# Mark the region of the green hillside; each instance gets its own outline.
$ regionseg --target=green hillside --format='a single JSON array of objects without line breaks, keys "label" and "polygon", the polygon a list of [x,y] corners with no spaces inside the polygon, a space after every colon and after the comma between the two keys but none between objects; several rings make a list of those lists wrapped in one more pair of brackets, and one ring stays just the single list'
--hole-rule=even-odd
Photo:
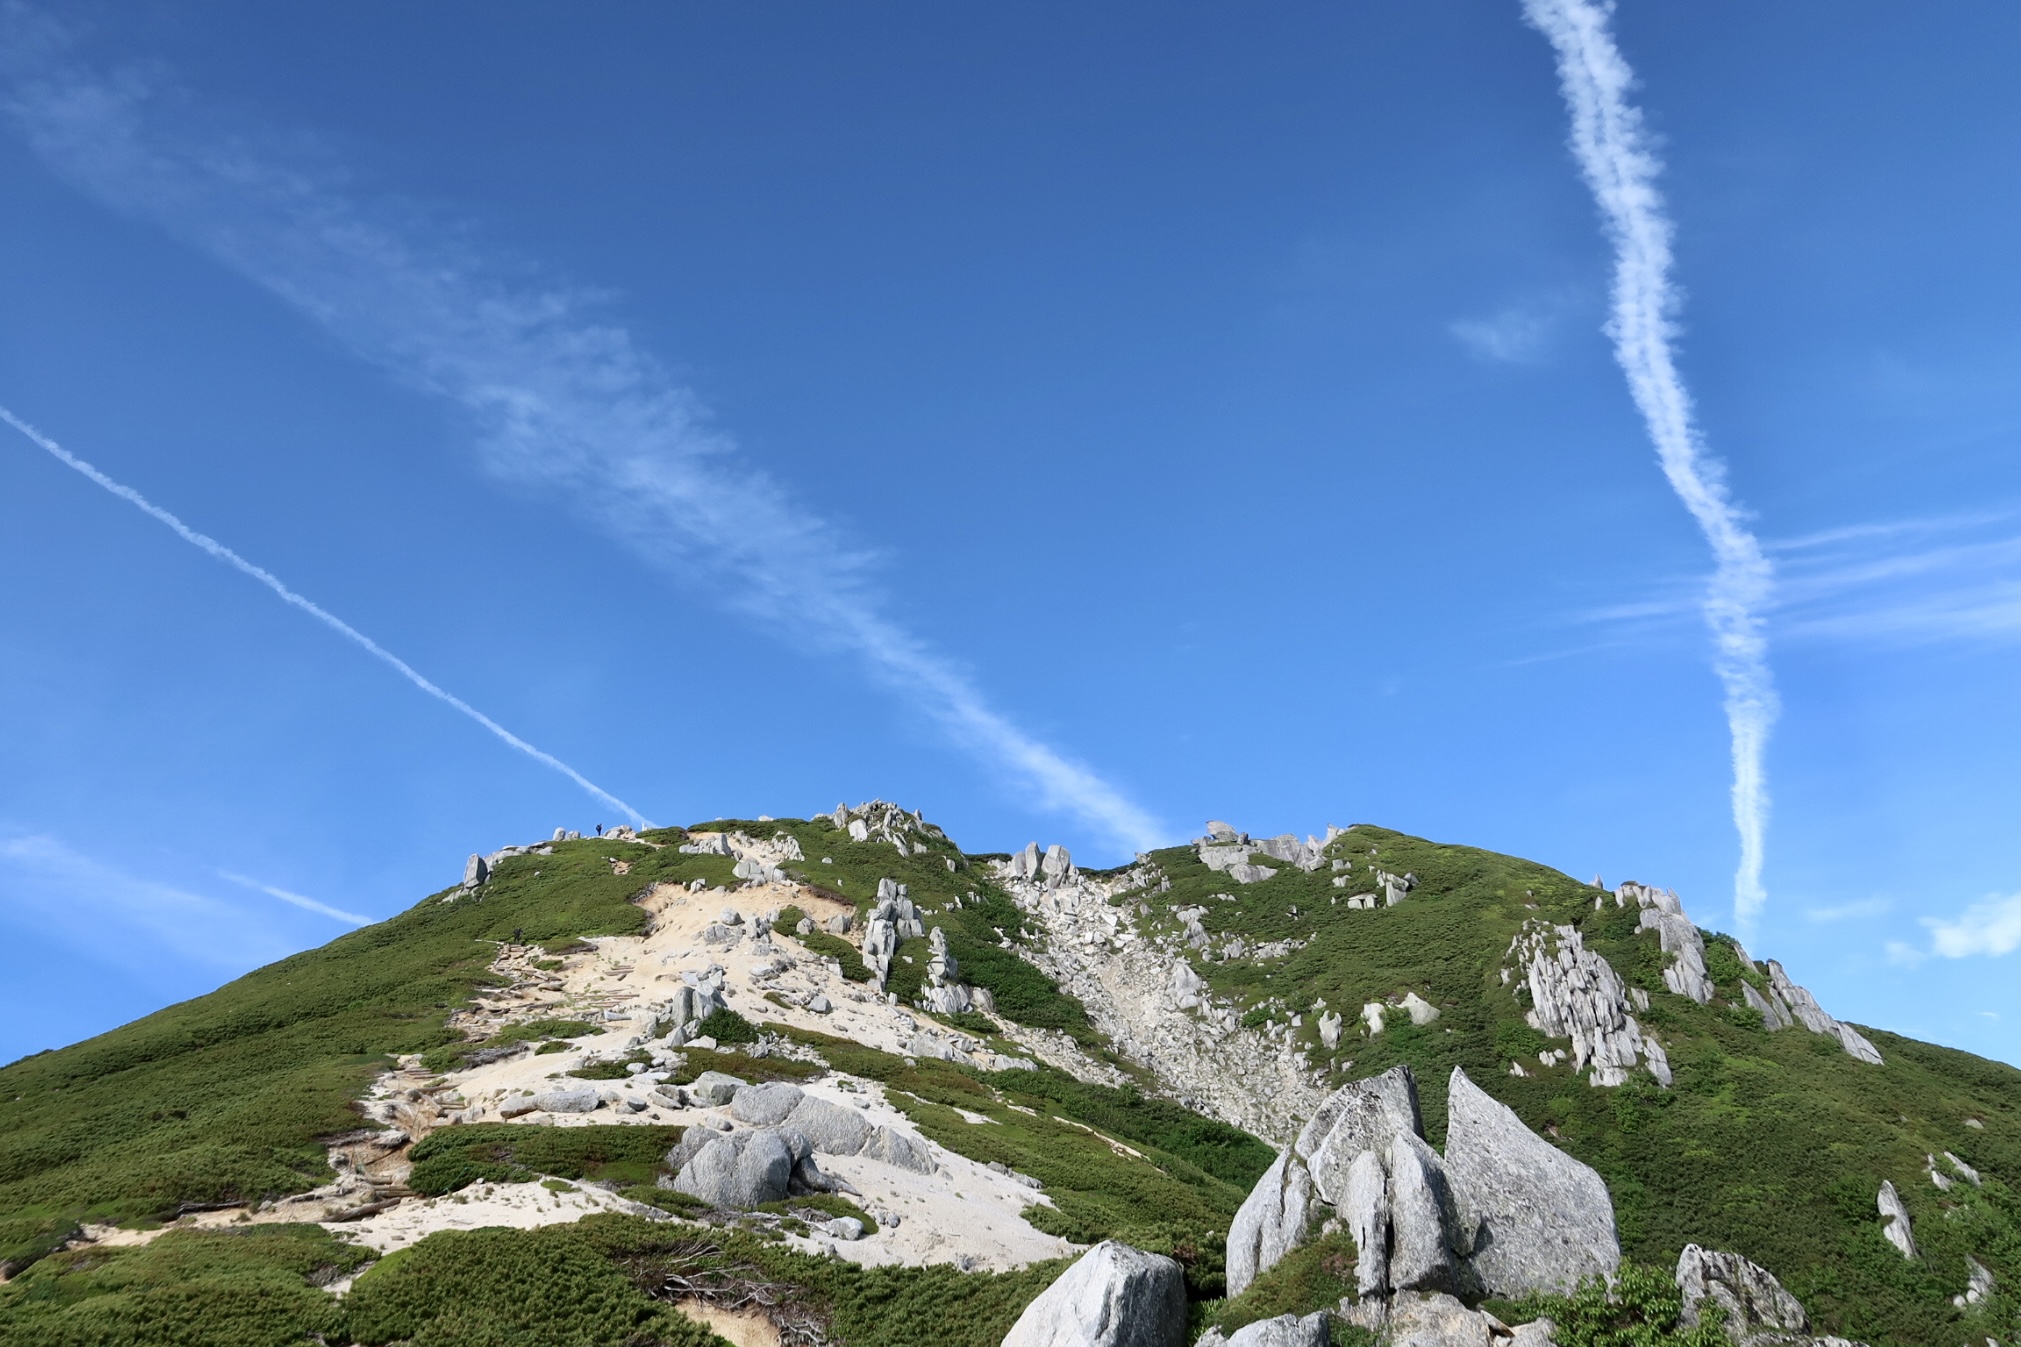
[{"label": "green hillside", "polygon": [[[579,937],[640,932],[648,919],[634,901],[657,882],[732,884],[730,857],[680,854],[671,829],[638,842],[586,838],[504,860],[477,895],[435,894],[404,913],[94,1039],[0,1069],[0,1343],[700,1343],[708,1335],[669,1306],[668,1268],[700,1286],[751,1278],[787,1293],[834,1343],[994,1342],[1058,1267],[995,1275],[929,1268],[871,1270],[798,1254],[751,1233],[617,1215],[536,1230],[441,1233],[379,1261],[313,1225],[171,1232],[142,1247],[66,1246],[88,1221],[148,1229],[188,1212],[305,1191],[331,1179],[323,1141],[363,1125],[353,1104],[397,1053],[456,1063],[447,1015],[494,981],[488,964],[513,932],[560,952]],[[1628,1256],[1667,1269],[1687,1241],[1744,1254],[1776,1273],[1824,1329],[1881,1346],[2007,1339],[2016,1332],[2021,1222],[2021,1071],[1869,1029],[1887,1064],[1866,1066],[1802,1027],[1771,1033],[1738,1002],[1747,971],[1728,942],[1709,939],[1707,961],[1720,993],[1708,1007],[1665,991],[1657,939],[1597,890],[1534,863],[1362,825],[1335,841],[1331,854],[1418,878],[1397,906],[1350,910],[1326,867],[1235,886],[1183,847],[1153,854],[1171,889],[1142,897],[1147,931],[1177,932],[1176,907],[1200,906],[1214,952],[1240,936],[1244,954],[1192,960],[1219,998],[1236,1000],[1249,1026],[1283,1023],[1340,1082],[1407,1062],[1418,1074],[1430,1140],[1443,1144],[1445,1078],[1455,1065],[1608,1180]],[[868,910],[881,877],[902,881],[1005,1021],[1065,1032],[1132,1082],[1120,1089],[1086,1084],[1053,1069],[996,1072],[889,1055],[834,1036],[779,1030],[839,1071],[877,1081],[924,1135],[953,1151],[1038,1178],[1054,1205],[1029,1209],[1034,1224],[1081,1243],[1113,1235],[1181,1258],[1200,1323],[1317,1305],[1340,1294],[1325,1249],[1303,1250],[1234,1305],[1219,1305],[1221,1242],[1233,1213],[1273,1152],[1255,1138],[1162,1099],[1158,1078],[1108,1045],[1081,1006],[1018,954],[1043,933],[972,858],[934,831],[908,856],[818,819],[697,824],[799,840],[793,877]],[[1573,925],[1651,1005],[1636,1016],[1667,1048],[1676,1080],[1600,1090],[1537,1057],[1547,1047],[1501,969],[1526,919]],[[435,1133],[430,1192],[489,1174],[601,1183],[653,1200],[651,1149],[522,1126],[523,1145],[479,1127]],[[1920,1257],[1906,1261],[1882,1238],[1874,1192],[1891,1179],[1912,1212]],[[1358,1008],[1411,991],[1441,1010],[1423,1027],[1393,1015],[1379,1037],[1361,1035]],[[1924,1159],[1949,1151],[1984,1176],[1939,1192]],[[1999,1291],[1966,1311],[1954,1306],[1972,1257],[1994,1274]],[[1335,1051],[1318,1044],[1319,1002],[1348,1020]],[[896,960],[890,989],[910,1002],[925,969]],[[1282,957],[1255,957],[1257,942],[1304,941]],[[355,1276],[342,1299],[320,1287]],[[981,1017],[958,1028],[991,1038]]]}]

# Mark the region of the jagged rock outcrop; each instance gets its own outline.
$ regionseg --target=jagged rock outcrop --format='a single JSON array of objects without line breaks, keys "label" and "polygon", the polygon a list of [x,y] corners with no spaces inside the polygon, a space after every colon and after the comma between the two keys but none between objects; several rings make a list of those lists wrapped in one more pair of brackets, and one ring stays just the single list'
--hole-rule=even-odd
[{"label": "jagged rock outcrop", "polygon": [[1746,1347],[1766,1337],[1772,1342],[1776,1335],[1807,1334],[1809,1319],[1801,1304],[1766,1270],[1739,1255],[1706,1250],[1693,1243],[1684,1248],[1676,1268],[1676,1283],[1682,1295],[1681,1324],[1692,1328],[1702,1321],[1710,1304],[1721,1309],[1724,1329],[1730,1338]]},{"label": "jagged rock outcrop", "polygon": [[1876,1048],[1855,1030],[1826,1013],[1808,990],[1793,983],[1779,962],[1770,959],[1766,964],[1772,993],[1787,1009],[1789,1017],[1814,1033],[1838,1038],[1847,1054],[1860,1061],[1875,1065],[1884,1065],[1884,1060]]},{"label": "jagged rock outcrop", "polygon": [[1715,987],[1706,968],[1702,935],[1684,912],[1676,893],[1638,884],[1631,881],[1616,889],[1617,902],[1635,901],[1641,908],[1640,928],[1658,932],[1661,948],[1674,961],[1662,971],[1663,982],[1672,992],[1686,996],[1701,1005],[1709,1003],[1715,994]]},{"label": "jagged rock outcrop", "polygon": [[[1344,1086],[1326,1099],[1293,1144],[1252,1192],[1231,1230],[1228,1255],[1231,1295],[1280,1259],[1326,1219],[1325,1203],[1355,1241],[1357,1293],[1365,1297],[1405,1291],[1517,1297],[1534,1292],[1572,1290],[1586,1277],[1611,1275],[1620,1260],[1612,1204],[1599,1174],[1531,1132],[1510,1110],[1485,1094],[1456,1067],[1449,1086],[1447,1150],[1442,1158],[1423,1138],[1414,1077],[1406,1066]],[[1300,1163],[1310,1179],[1311,1197],[1301,1189]]]},{"label": "jagged rock outcrop", "polygon": [[1775,1032],[1790,1027],[1795,1022],[1779,998],[1764,995],[1751,984],[1742,982],[1743,1004],[1761,1014],[1766,1029]]},{"label": "jagged rock outcrop", "polygon": [[1509,948],[1523,968],[1524,977],[1517,990],[1528,993],[1532,1006],[1525,1016],[1531,1026],[1551,1036],[1571,1038],[1575,1071],[1591,1071],[1590,1080],[1594,1086],[1620,1086],[1640,1061],[1663,1086],[1671,1083],[1672,1075],[1664,1048],[1644,1032],[1629,1011],[1628,993],[1617,974],[1602,956],[1586,948],[1577,927],[1528,921]]},{"label": "jagged rock outcrop", "polygon": [[832,825],[856,842],[877,841],[889,843],[902,855],[924,854],[932,843],[946,844],[946,835],[939,827],[925,823],[921,811],[908,811],[887,801],[873,800],[852,808],[840,803],[828,817]]},{"label": "jagged rock outcrop", "polygon": [[1109,1240],[1094,1246],[1030,1303],[1003,1340],[1003,1347],[1184,1347],[1188,1325],[1182,1268],[1176,1261]]},{"label": "jagged rock outcrop", "polygon": [[484,884],[488,879],[490,866],[484,856],[473,854],[468,858],[461,888],[472,891]]},{"label": "jagged rock outcrop", "polygon": [[1917,1255],[1910,1214],[1891,1181],[1883,1180],[1877,1196],[1877,1207],[1885,1222],[1883,1234],[1905,1259],[1914,1260]]},{"label": "jagged rock outcrop", "polygon": [[1260,1178],[1236,1214],[1227,1238],[1226,1277],[1229,1297],[1240,1295],[1258,1274],[1305,1241],[1310,1226],[1314,1195],[1310,1176],[1301,1160],[1287,1148]]},{"label": "jagged rock outcrop", "polygon": [[1596,1172],[1532,1132],[1511,1109],[1488,1096],[1456,1067],[1450,1080],[1445,1165],[1462,1228],[1470,1234],[1472,1270],[1485,1294],[1515,1298],[1533,1291],[1570,1291],[1588,1276],[1610,1276],[1619,1264],[1619,1243],[1611,1201],[1604,1182]]},{"label": "jagged rock outcrop", "polygon": [[949,949],[944,929],[936,925],[928,934],[930,950],[926,983],[919,1002],[922,1008],[940,1014],[957,1014],[973,1010],[994,1011],[994,998],[987,989],[971,987],[959,981],[960,964]]},{"label": "jagged rock outcrop", "polygon": [[919,913],[909,896],[907,886],[887,878],[879,879],[876,903],[866,920],[861,948],[863,962],[872,971],[875,983],[881,990],[888,981],[890,966],[902,939],[924,937],[925,930]]}]

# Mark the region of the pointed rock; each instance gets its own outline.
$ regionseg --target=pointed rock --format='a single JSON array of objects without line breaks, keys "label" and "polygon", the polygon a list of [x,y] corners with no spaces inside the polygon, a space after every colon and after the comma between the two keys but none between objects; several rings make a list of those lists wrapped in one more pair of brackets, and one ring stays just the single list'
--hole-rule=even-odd
[{"label": "pointed rock", "polygon": [[1386,1176],[1374,1151],[1364,1150],[1357,1155],[1349,1167],[1337,1209],[1357,1247],[1357,1294],[1361,1296],[1379,1295],[1389,1287],[1388,1248],[1389,1219]]},{"label": "pointed rock", "polygon": [[1287,1148],[1258,1181],[1234,1218],[1227,1240],[1226,1267],[1228,1297],[1238,1296],[1259,1275],[1305,1241],[1311,1221],[1314,1192],[1305,1165]]},{"label": "pointed rock", "polygon": [[1433,1291],[1456,1290],[1452,1258],[1448,1246],[1447,1215],[1451,1208],[1443,1165],[1436,1153],[1420,1138],[1405,1132],[1393,1136],[1388,1151],[1390,1224],[1389,1281],[1394,1288]]},{"label": "pointed rock", "polygon": [[1484,1294],[1513,1299],[1534,1292],[1570,1292],[1589,1276],[1612,1276],[1621,1258],[1611,1199],[1598,1173],[1533,1133],[1512,1110],[1487,1095],[1458,1068],[1453,1069],[1448,1096],[1448,1136],[1444,1164],[1464,1239],[1472,1251],[1471,1262]]}]

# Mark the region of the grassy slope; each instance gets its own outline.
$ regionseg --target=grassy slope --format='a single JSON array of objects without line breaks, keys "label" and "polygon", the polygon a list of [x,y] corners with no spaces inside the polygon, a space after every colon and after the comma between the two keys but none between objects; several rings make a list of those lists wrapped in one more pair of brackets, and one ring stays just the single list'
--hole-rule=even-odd
[{"label": "grassy slope", "polygon": [[[657,879],[727,878],[727,860],[597,841],[557,844],[555,855],[509,858],[478,901],[428,899],[398,916],[256,971],[216,991],[79,1044],[0,1067],[0,1264],[28,1259],[69,1233],[78,1219],[169,1218],[184,1204],[216,1203],[305,1190],[331,1178],[319,1138],[359,1126],[351,1105],[393,1053],[418,1051],[458,1037],[443,1027],[446,1013],[486,982],[495,942],[522,927],[528,940],[562,942],[577,935],[625,933],[641,929],[646,915],[627,900]],[[602,857],[623,854],[634,863],[630,875],[616,877]]]},{"label": "grassy slope", "polygon": [[[1775,1270],[1829,1328],[1882,1345],[2010,1336],[2015,1307],[2003,1291],[2021,1277],[2021,1209],[2006,1182],[2021,1174],[2021,1073],[1995,1063],[1870,1030],[1889,1065],[1866,1068],[1802,1029],[1771,1035],[1720,1000],[1705,1008],[1662,992],[1654,937],[1634,934],[1634,913],[1592,910],[1593,889],[1529,862],[1360,827],[1334,850],[1423,880],[1402,906],[1367,913],[1332,907],[1331,875],[1289,872],[1239,891],[1180,848],[1159,855],[1175,885],[1156,907],[1202,901],[1209,929],[1259,939],[1310,938],[1285,960],[1201,965],[1220,993],[1238,995],[1263,1018],[1306,1012],[1298,1035],[1312,1041],[1315,997],[1350,1016],[1336,1063],[1344,1080],[1407,1061],[1418,1070],[1432,1140],[1443,1138],[1446,1074],[1455,1064],[1608,1177],[1631,1255],[1663,1267],[1686,1239],[1745,1253]],[[483,983],[494,940],[519,927],[538,941],[637,930],[643,914],[626,900],[655,879],[728,878],[729,861],[590,840],[503,864],[481,903],[425,901],[409,912],[86,1043],[0,1068],[0,1256],[36,1254],[79,1218],[165,1218],[183,1204],[303,1189],[327,1178],[318,1138],[356,1125],[348,1105],[391,1054],[444,1042],[443,1015]],[[823,1042],[838,1067],[878,1078],[929,1136],[1043,1178],[1075,1237],[1114,1233],[1178,1251],[1201,1295],[1219,1278],[1217,1234],[1267,1155],[1254,1140],[1133,1092],[1090,1088],[1049,1072],[989,1076]],[[285,1324],[377,1341],[363,1319],[333,1326],[312,1283],[348,1253],[313,1234],[171,1236],[145,1250],[58,1254],[0,1291],[0,1324],[34,1342],[175,1340],[136,1324],[206,1322],[203,1341],[295,1341]],[[427,1342],[477,1342],[524,1330],[504,1284],[452,1312],[421,1291],[469,1257],[571,1268],[651,1339],[685,1341],[690,1330],[643,1298],[642,1278],[673,1227],[630,1224],[432,1239],[360,1280],[392,1317],[374,1329]],[[1540,1042],[1496,970],[1525,917],[1572,923],[1655,1003],[1644,1020],[1670,1047],[1677,1088],[1601,1090],[1534,1062]],[[1020,915],[952,847],[901,859],[888,844],[853,844],[822,820],[741,825],[799,835],[809,862],[789,867],[867,907],[879,876],[901,879],[1007,1013],[1092,1038],[1079,1007],[995,946],[997,929],[1017,937]],[[913,1341],[912,1329],[849,1333],[895,1305],[931,1331],[927,1282],[973,1303],[973,1322],[946,1315],[947,1332],[992,1342],[1044,1276],[965,1280],[950,1273],[841,1272],[794,1271],[848,1342]],[[1361,1039],[1351,1015],[1363,1002],[1409,989],[1443,1007],[1439,1022]],[[1891,1177],[1912,1208],[1924,1257],[1910,1265],[1881,1240],[1872,1193]],[[1938,1194],[1921,1174],[1924,1153],[1949,1149],[1981,1168],[1987,1187]],[[2004,1295],[1968,1322],[1948,1301],[1964,1284],[1967,1251],[1995,1271]],[[1716,942],[1708,954],[1723,992],[1738,997],[1738,967]],[[1336,1278],[1321,1249],[1296,1279],[1322,1289]],[[611,876],[605,855],[631,858],[631,874]],[[1509,1077],[1512,1055],[1539,1075]],[[973,891],[982,906],[944,906]]]},{"label": "grassy slope", "polygon": [[[1215,987],[1280,1020],[1304,1010],[1303,1037],[1317,1048],[1312,1003],[1321,996],[1349,1020],[1335,1062],[1356,1077],[1407,1061],[1418,1073],[1428,1132],[1442,1145],[1447,1077],[1454,1065],[1608,1178],[1630,1256],[1667,1267],[1686,1241],[1743,1253],[1770,1268],[1833,1330],[1878,1344],[1952,1342],[1972,1333],[2004,1339],[2015,1329],[2011,1297],[1967,1316],[1948,1303],[1966,1285],[1968,1252],[1992,1269],[2005,1290],[2021,1277],[2021,1162],[2021,1072],[1981,1058],[1868,1030],[1889,1062],[1879,1069],[1852,1061],[1834,1042],[1797,1028],[1770,1035],[1738,1003],[1740,966],[1716,943],[1708,955],[1722,995],[1706,1008],[1664,991],[1656,936],[1636,933],[1637,912],[1592,906],[1596,890],[1541,866],[1484,851],[1436,844],[1363,825],[1333,846],[1357,863],[1349,893],[1364,890],[1365,861],[1422,880],[1404,904],[1371,912],[1332,907],[1331,873],[1287,871],[1262,884],[1235,887],[1181,848],[1157,854],[1175,884],[1160,904],[1202,903],[1206,928],[1262,939],[1310,936],[1310,943],[1284,960],[1199,965]],[[1676,1088],[1596,1089],[1533,1056],[1545,1042],[1522,1022],[1523,1007],[1498,976],[1506,948],[1526,917],[1576,925],[1627,981],[1651,992],[1652,1010],[1637,1017],[1666,1043]],[[1442,1019],[1421,1028],[1393,1022],[1380,1038],[1362,1038],[1353,1019],[1361,1004],[1412,989],[1443,1009]],[[1912,1211],[1922,1257],[1911,1265],[1884,1242],[1874,1197],[1882,1179],[1892,1179]],[[1983,1192],[1962,1184],[1941,1195],[1924,1174],[1924,1155],[1950,1149],[1987,1176]],[[1517,1056],[1534,1077],[1507,1074]],[[1239,887],[1235,903],[1210,897]]]}]

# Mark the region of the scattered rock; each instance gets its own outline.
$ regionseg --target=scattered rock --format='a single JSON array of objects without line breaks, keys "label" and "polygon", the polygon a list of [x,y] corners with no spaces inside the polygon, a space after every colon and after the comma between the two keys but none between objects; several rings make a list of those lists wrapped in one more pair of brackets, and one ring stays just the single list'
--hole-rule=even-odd
[{"label": "scattered rock", "polygon": [[705,1105],[716,1106],[732,1103],[739,1091],[749,1086],[749,1082],[725,1073],[711,1070],[701,1073],[687,1088],[689,1095]]},{"label": "scattered rock", "polygon": [[518,1117],[537,1110],[539,1106],[534,1097],[530,1095],[522,1095],[508,1098],[500,1102],[497,1110],[500,1116],[506,1118]]},{"label": "scattered rock", "polygon": [[[792,1150],[782,1134],[772,1128],[723,1134],[699,1133],[704,1139],[694,1155],[684,1163],[670,1186],[722,1208],[744,1210],[787,1198],[794,1165]],[[701,1129],[690,1129],[691,1136]]]},{"label": "scattered rock", "polygon": [[1996,1282],[1991,1272],[1976,1259],[1968,1256],[1968,1284],[1966,1290],[1952,1299],[1953,1306],[1963,1309],[1976,1305],[1991,1296],[1996,1288]]},{"label": "scattered rock", "polygon": [[1086,1252],[1028,1306],[1003,1341],[1003,1347],[1184,1347],[1188,1325],[1183,1273],[1177,1261],[1106,1240]]},{"label": "scattered rock", "polygon": [[771,1082],[745,1086],[735,1090],[730,1101],[731,1115],[740,1122],[761,1126],[773,1126],[785,1121],[806,1098],[804,1092],[797,1086],[784,1082]]},{"label": "scattered rock", "polygon": [[[823,1154],[854,1155],[861,1153],[874,1135],[874,1128],[860,1111],[811,1095],[803,1095],[785,1118],[788,1125],[806,1135],[815,1151]],[[736,1106],[741,1106],[743,1096],[751,1091],[740,1092]]]},{"label": "scattered rock", "polygon": [[826,995],[821,993],[816,993],[807,1001],[806,1008],[812,1013],[825,1015],[831,1013],[833,1009],[832,1003]]},{"label": "scattered rock", "polygon": [[853,1217],[838,1217],[824,1222],[821,1227],[831,1237],[846,1241],[855,1241],[863,1238],[865,1228],[862,1221]]},{"label": "scattered rock", "polygon": [[594,1111],[601,1101],[598,1092],[593,1088],[576,1088],[572,1089],[559,1089],[537,1094],[533,1101],[535,1109],[553,1113],[580,1113]]}]

